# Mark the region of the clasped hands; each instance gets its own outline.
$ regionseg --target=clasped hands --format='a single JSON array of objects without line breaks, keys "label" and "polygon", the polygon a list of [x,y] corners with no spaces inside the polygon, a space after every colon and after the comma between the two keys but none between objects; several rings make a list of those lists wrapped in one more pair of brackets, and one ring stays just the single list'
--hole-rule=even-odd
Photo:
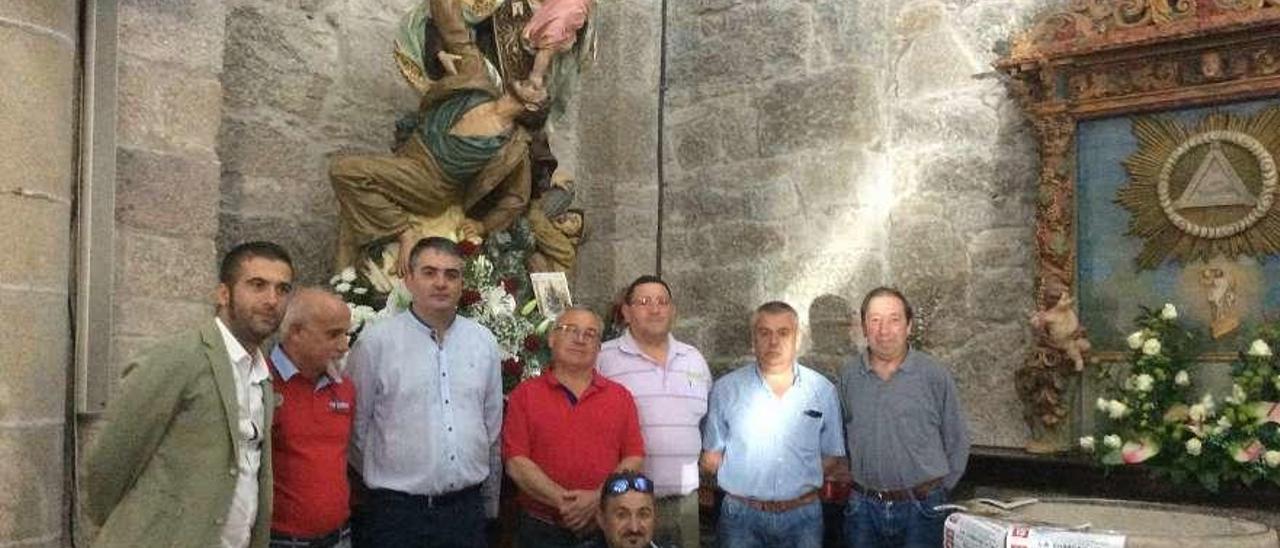
[{"label": "clasped hands", "polygon": [[581,534],[596,527],[595,516],[598,509],[599,493],[593,490],[570,490],[563,493],[557,508],[565,527]]}]

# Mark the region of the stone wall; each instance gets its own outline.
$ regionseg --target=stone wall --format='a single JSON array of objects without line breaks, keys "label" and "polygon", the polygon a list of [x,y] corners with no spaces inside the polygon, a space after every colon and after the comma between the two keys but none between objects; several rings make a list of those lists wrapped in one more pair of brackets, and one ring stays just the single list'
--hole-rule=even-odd
[{"label": "stone wall", "polygon": [[1027,0],[927,1],[899,2],[697,0],[672,3],[666,211],[663,218],[664,273],[675,286],[682,309],[681,332],[716,361],[728,364],[749,353],[748,312],[763,300],[786,299],[807,315],[811,303],[824,295],[842,297],[855,307],[864,292],[879,284],[898,285],[915,301],[924,346],[953,366],[969,414],[975,443],[1021,447],[1026,435],[1012,381],[1030,340],[1025,319],[1031,309],[1033,198],[1036,167],[1032,136],[1001,83],[989,73],[994,45],[1044,3]]},{"label": "stone wall", "polygon": [[226,9],[225,69],[221,80],[225,90],[218,151],[222,162],[218,244],[221,251],[246,240],[267,239],[283,244],[296,260],[299,281],[319,284],[331,276],[336,238],[336,203],[327,178],[329,155],[340,151],[388,152],[394,137],[394,123],[398,115],[416,108],[416,95],[398,73],[391,56],[395,25],[414,0],[317,1],[229,0]]},{"label": "stone wall", "polygon": [[73,196],[77,26],[77,2],[64,0],[55,2],[0,2],[0,72],[6,76],[0,82],[0,239],[7,247],[0,268],[0,367],[4,378],[0,383],[0,545],[54,547],[63,545],[66,504],[64,483],[67,374],[70,362],[69,283],[71,270],[70,235]]}]

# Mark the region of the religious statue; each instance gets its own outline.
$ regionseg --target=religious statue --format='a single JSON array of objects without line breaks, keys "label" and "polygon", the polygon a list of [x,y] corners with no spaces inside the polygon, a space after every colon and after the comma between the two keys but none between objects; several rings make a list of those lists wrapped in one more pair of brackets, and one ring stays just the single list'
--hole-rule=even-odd
[{"label": "religious statue", "polygon": [[1210,329],[1213,339],[1219,339],[1239,328],[1240,324],[1240,318],[1237,309],[1237,291],[1236,282],[1229,272],[1222,268],[1216,267],[1209,267],[1201,270],[1200,283],[1210,308]]},{"label": "religious statue", "polygon": [[1059,350],[1066,354],[1077,372],[1083,370],[1085,363],[1084,354],[1090,350],[1091,346],[1085,335],[1073,306],[1074,301],[1069,292],[1063,291],[1054,306],[1048,309],[1036,312],[1030,319],[1031,324],[1050,346]]},{"label": "religious statue", "polygon": [[1024,417],[1032,431],[1032,437],[1026,446],[1027,451],[1035,453],[1051,453],[1065,450],[1070,447],[1068,421],[1070,388],[1079,383],[1078,374],[1084,368],[1091,345],[1086,338],[1074,308],[1074,301],[1068,289],[1060,284],[1048,284],[1043,291],[1044,308],[1034,313],[1029,320],[1037,336],[1037,342],[1025,365],[1015,373],[1015,387],[1024,407]]},{"label": "religious statue", "polygon": [[[571,176],[557,171],[543,131],[551,101],[540,72],[537,79],[515,72],[529,64],[529,52],[502,47],[521,26],[528,30],[542,17],[543,32],[580,28],[569,2],[547,1],[530,13],[528,24],[517,24],[520,13],[502,0],[425,0],[406,15],[396,42],[395,58],[407,80],[422,94],[417,112],[397,122],[397,143],[391,154],[338,155],[330,165],[330,178],[339,206],[338,269],[354,266],[374,280],[404,275],[409,250],[420,238],[435,235],[476,242],[519,225],[531,232],[538,246],[529,250],[528,266],[535,270],[570,271],[583,233],[583,211],[569,207],[573,198]],[[583,4],[581,16],[585,19],[590,4]]]},{"label": "religious statue", "polygon": [[545,89],[545,78],[555,56],[569,51],[574,47],[578,33],[585,25],[593,4],[593,0],[516,0],[520,2],[540,3],[540,5],[523,30],[522,36],[529,46],[536,50],[533,64],[528,79],[535,88]]}]

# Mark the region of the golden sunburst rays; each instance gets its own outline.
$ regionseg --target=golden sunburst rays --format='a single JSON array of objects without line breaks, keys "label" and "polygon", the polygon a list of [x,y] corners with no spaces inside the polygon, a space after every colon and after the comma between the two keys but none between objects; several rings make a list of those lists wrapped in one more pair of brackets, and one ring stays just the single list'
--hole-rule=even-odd
[{"label": "golden sunburst rays", "polygon": [[1221,255],[1232,259],[1241,256],[1260,257],[1280,252],[1280,214],[1273,205],[1279,199],[1276,167],[1280,152],[1280,107],[1270,107],[1251,117],[1216,111],[1207,115],[1191,128],[1168,116],[1135,117],[1131,127],[1140,147],[1123,162],[1131,178],[1117,192],[1115,201],[1130,213],[1127,234],[1143,239],[1143,246],[1135,260],[1138,270],[1153,269],[1167,261],[1185,263],[1208,260]]}]

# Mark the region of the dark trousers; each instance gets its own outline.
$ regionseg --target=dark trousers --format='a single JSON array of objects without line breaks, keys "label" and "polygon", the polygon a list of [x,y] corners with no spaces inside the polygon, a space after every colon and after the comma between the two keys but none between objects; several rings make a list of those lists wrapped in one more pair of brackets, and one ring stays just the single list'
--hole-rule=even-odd
[{"label": "dark trousers", "polygon": [[516,536],[516,548],[583,548],[595,546],[603,546],[601,535],[598,531],[585,537],[579,536],[572,531],[534,517],[521,510],[518,520]]},{"label": "dark trousers", "polygon": [[361,548],[483,548],[487,546],[485,513],[479,488],[469,488],[455,496],[429,497],[381,489],[372,489],[354,521],[356,546]]}]

